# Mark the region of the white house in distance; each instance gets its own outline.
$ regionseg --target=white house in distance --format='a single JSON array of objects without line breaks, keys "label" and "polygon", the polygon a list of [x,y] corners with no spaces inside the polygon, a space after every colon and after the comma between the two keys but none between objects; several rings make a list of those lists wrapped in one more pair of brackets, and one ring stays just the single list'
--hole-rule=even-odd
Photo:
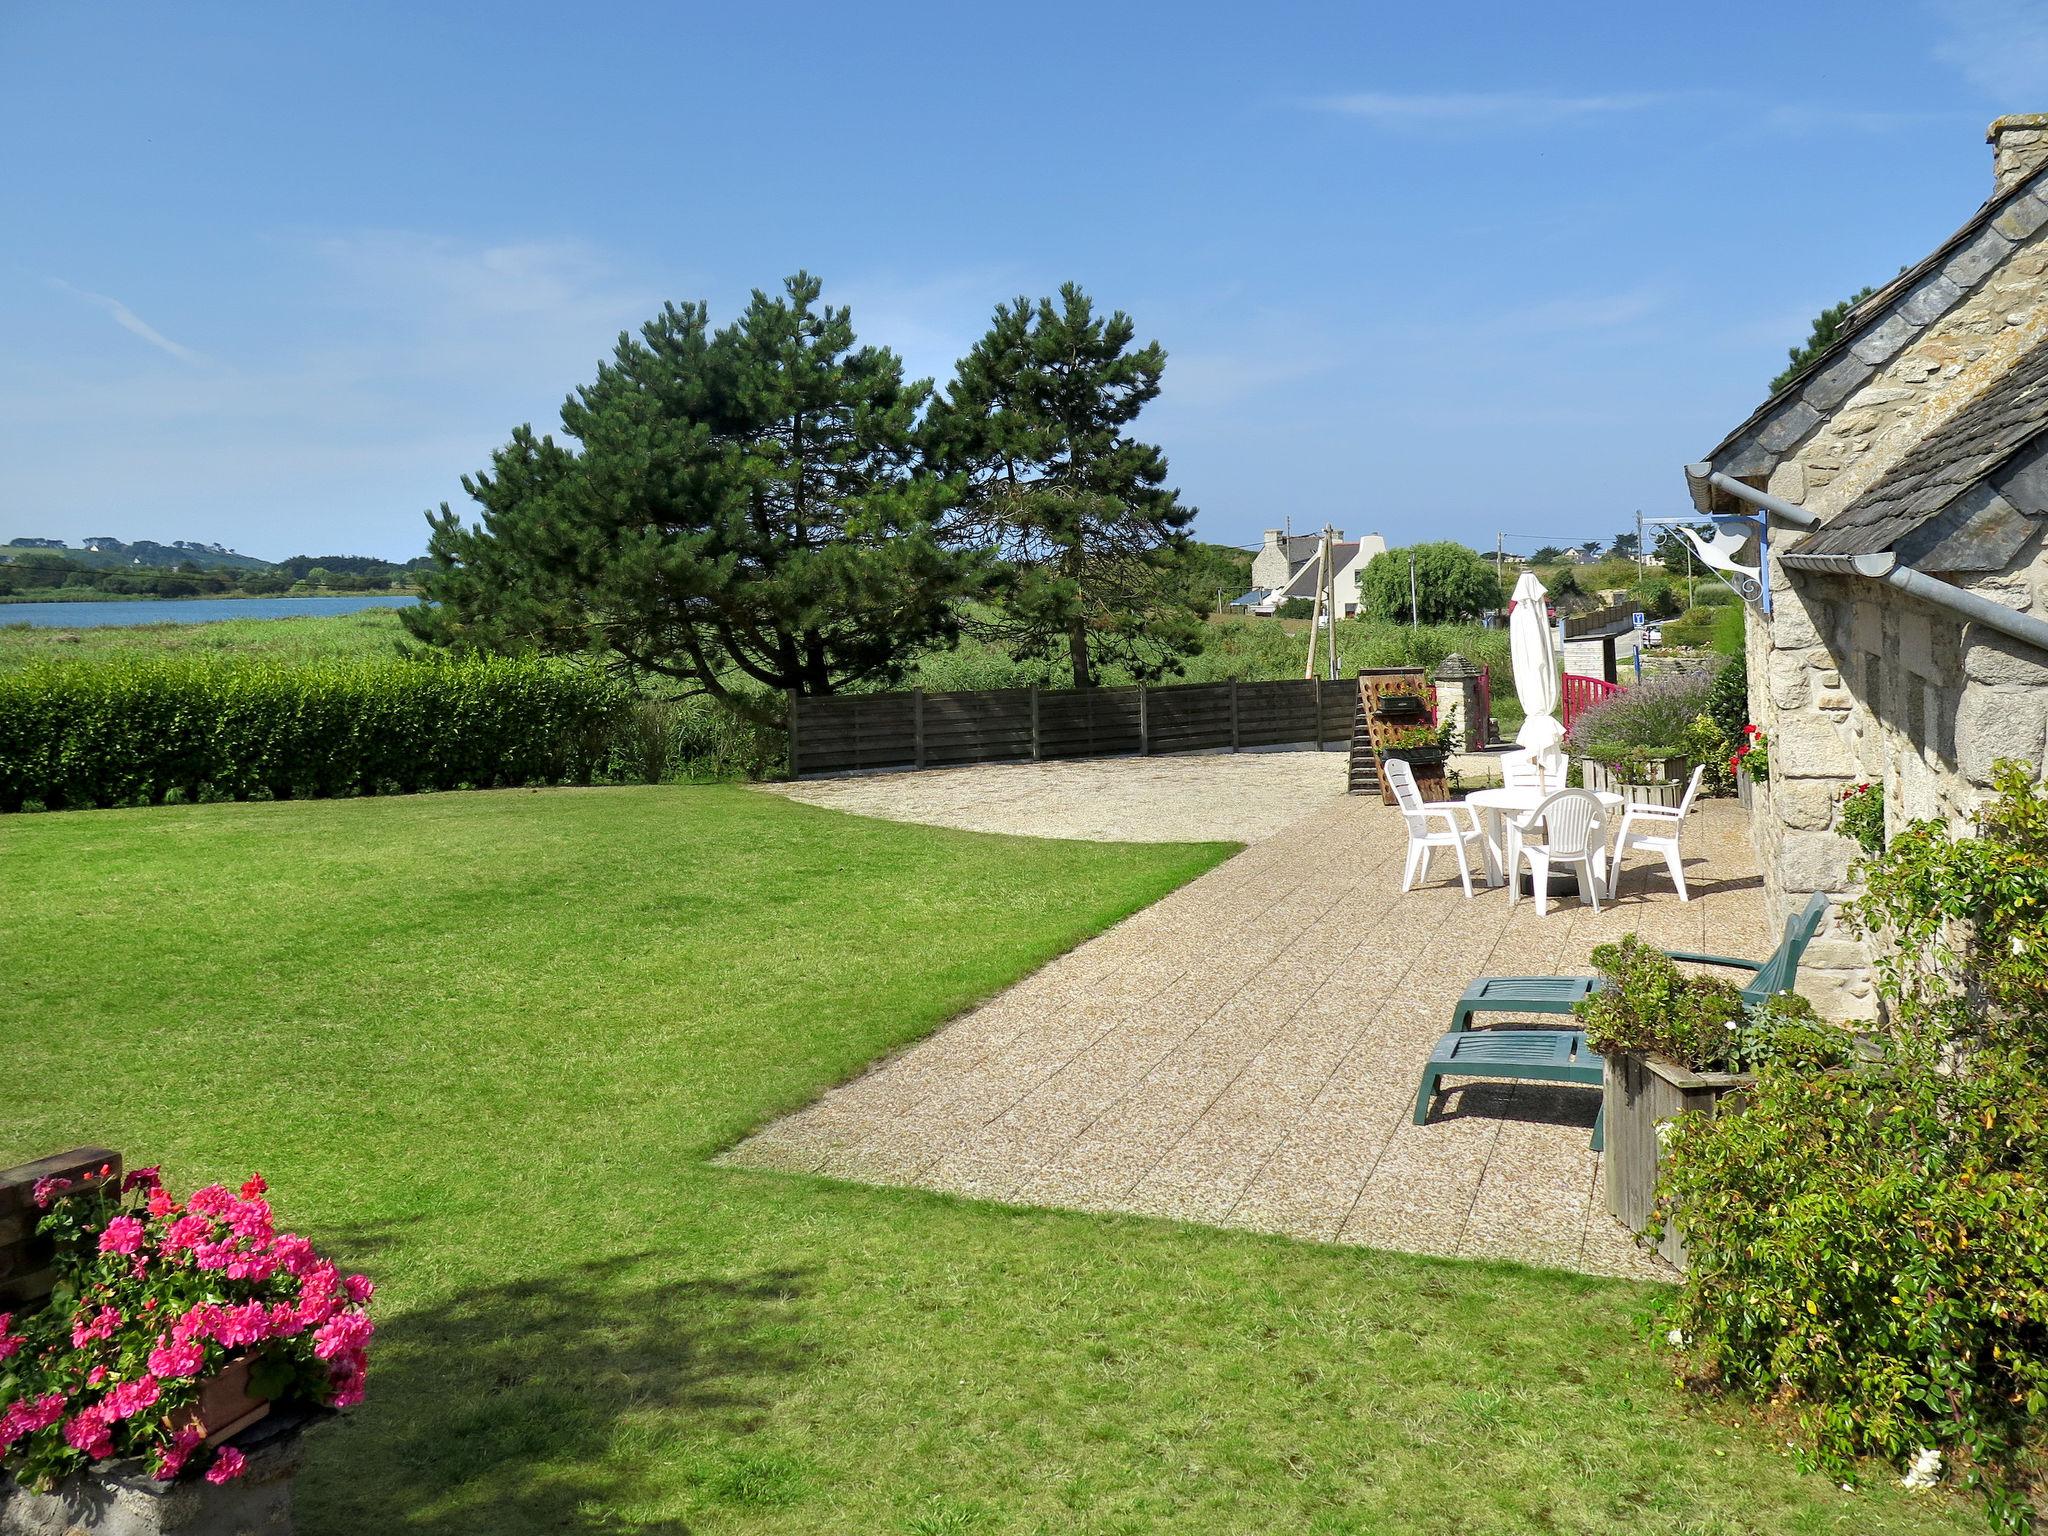
[{"label": "white house in distance", "polygon": [[[1273,615],[1283,602],[1297,597],[1312,602],[1323,581],[1320,534],[1291,535],[1276,529],[1267,529],[1252,566],[1253,589],[1232,605],[1260,615]],[[1361,572],[1374,557],[1387,551],[1385,540],[1378,532],[1348,541],[1340,530],[1333,541],[1332,563],[1335,569],[1334,611],[1341,616],[1354,616],[1359,610]]]}]

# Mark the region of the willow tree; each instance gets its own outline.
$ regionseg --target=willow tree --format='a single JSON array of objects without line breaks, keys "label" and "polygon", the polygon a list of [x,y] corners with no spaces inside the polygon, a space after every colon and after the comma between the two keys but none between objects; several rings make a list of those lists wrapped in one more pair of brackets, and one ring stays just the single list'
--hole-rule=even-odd
[{"label": "willow tree", "polygon": [[1168,484],[1162,450],[1131,438],[1125,430],[1158,394],[1166,355],[1156,341],[1136,348],[1134,322],[1121,311],[1100,318],[1079,286],[1067,283],[1053,299],[998,305],[989,331],[959,364],[954,382],[932,408],[924,429],[933,464],[962,487],[948,527],[956,543],[994,555],[994,574],[987,592],[993,616],[977,622],[1022,655],[1063,658],[1078,689],[1091,686],[1101,665],[1114,662],[1142,680],[1176,670],[1180,658],[1200,648],[1198,607],[1173,577],[1194,513]]},{"label": "willow tree", "polygon": [[848,310],[819,304],[819,281],[799,272],[776,297],[757,290],[739,321],[712,334],[704,304],[668,305],[636,335],[624,334],[593,382],[576,390],[561,408],[562,443],[522,426],[463,487],[483,511],[472,525],[445,504],[430,516],[428,604],[405,615],[416,636],[446,645],[600,654],[716,697],[758,720],[774,716],[769,692],[831,693],[856,683],[894,680],[915,648],[951,638],[969,559],[942,546],[937,524],[952,498],[948,482],[925,466],[914,433],[931,384],[904,381],[901,360],[884,348],[858,346]]}]

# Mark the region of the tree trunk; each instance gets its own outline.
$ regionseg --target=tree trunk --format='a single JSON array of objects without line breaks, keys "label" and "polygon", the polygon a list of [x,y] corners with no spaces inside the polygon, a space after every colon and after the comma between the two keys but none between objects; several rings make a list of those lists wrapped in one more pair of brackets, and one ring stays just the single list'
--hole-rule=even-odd
[{"label": "tree trunk", "polygon": [[1077,614],[1070,620],[1068,634],[1068,647],[1075,689],[1084,689],[1092,687],[1085,621]]}]

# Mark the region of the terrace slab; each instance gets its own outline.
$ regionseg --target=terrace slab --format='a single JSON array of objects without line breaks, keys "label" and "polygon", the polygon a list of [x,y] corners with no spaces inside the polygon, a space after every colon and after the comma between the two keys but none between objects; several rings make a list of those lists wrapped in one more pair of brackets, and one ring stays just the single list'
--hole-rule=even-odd
[{"label": "terrace slab", "polygon": [[[1341,771],[1316,793],[1314,776],[1339,755],[1296,753],[983,768],[833,781],[827,803],[889,805],[900,819],[1079,835],[1251,836],[1247,850],[801,1111],[762,1129],[724,1155],[729,1163],[953,1192],[1014,1203],[1137,1213],[1337,1242],[1654,1278],[1671,1273],[1607,1216],[1598,1160],[1587,1145],[1599,1093],[1589,1087],[1450,1079],[1429,1124],[1410,1123],[1417,1076],[1467,982],[1479,975],[1584,973],[1592,947],[1635,930],[1659,946],[1761,956],[1769,948],[1764,902],[1741,808],[1732,801],[1700,802],[1685,835],[1691,903],[1679,903],[1660,862],[1637,855],[1599,916],[1572,897],[1554,900],[1548,918],[1492,889],[1466,901],[1444,855],[1426,886],[1399,891],[1406,832],[1395,810],[1342,792]],[[1074,796],[1111,800],[1117,808],[1069,804]],[[1164,810],[1143,809],[1166,785]]]}]

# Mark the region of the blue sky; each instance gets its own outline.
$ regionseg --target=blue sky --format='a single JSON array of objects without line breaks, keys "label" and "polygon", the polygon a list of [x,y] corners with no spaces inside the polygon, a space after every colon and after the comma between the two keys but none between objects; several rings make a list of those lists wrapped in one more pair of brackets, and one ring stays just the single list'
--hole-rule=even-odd
[{"label": "blue sky", "polygon": [[1989,118],[2048,106],[2048,8],[1999,0],[1882,4],[1326,6],[594,5],[111,5],[0,0],[0,534],[218,539],[254,554],[419,552],[423,517],[522,420],[552,426],[561,397],[664,298],[706,298],[723,322],[751,289],[807,266],[871,339],[942,380],[1000,300],[1077,280],[1169,349],[1163,397],[1143,418],[1208,538],[1237,544],[1280,522],[1477,543],[1608,536],[1646,513],[1682,511],[1681,470],[1751,408],[1816,309],[1928,252],[1990,192]]}]

